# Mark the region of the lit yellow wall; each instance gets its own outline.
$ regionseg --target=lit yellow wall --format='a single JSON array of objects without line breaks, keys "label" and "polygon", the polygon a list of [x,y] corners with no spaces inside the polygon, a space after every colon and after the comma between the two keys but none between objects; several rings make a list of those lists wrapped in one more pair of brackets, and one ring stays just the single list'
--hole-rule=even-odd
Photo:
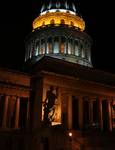
[{"label": "lit yellow wall", "polygon": [[60,24],[62,19],[64,20],[66,25],[71,25],[71,22],[73,22],[74,26],[80,28],[80,29],[82,32],[85,28],[85,23],[81,17],[80,19],[80,17],[69,13],[59,12],[49,12],[36,18],[33,22],[33,29],[35,29],[41,26],[43,26],[43,21],[45,24],[46,25],[52,24],[50,22],[53,18],[55,22],[55,24]]}]

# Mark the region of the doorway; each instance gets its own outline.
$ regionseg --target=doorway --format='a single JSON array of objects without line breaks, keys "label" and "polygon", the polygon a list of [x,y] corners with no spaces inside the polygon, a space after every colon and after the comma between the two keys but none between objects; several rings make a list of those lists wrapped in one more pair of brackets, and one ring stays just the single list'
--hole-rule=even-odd
[{"label": "doorway", "polygon": [[102,109],[103,123],[103,130],[107,130],[108,128],[108,113],[107,102],[108,101],[104,100],[102,102]]},{"label": "doorway", "polygon": [[84,129],[88,129],[89,127],[90,122],[89,117],[89,104],[88,100],[84,100],[83,103],[83,115],[84,125]]}]

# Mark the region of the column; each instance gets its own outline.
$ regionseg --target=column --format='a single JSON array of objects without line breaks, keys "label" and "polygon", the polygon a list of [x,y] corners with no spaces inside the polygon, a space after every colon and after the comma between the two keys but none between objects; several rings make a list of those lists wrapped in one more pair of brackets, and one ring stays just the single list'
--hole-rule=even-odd
[{"label": "column", "polygon": [[68,96],[68,129],[71,129],[72,127],[72,96]]},{"label": "column", "polygon": [[20,105],[20,97],[17,97],[16,103],[16,107],[15,120],[15,128],[19,128],[19,117]]},{"label": "column", "polygon": [[79,102],[78,109],[79,113],[78,111],[79,117],[79,128],[82,129],[83,129],[83,100],[82,96],[78,96],[77,99],[78,97],[78,104]]},{"label": "column", "polygon": [[3,117],[2,126],[4,128],[6,128],[7,118],[8,105],[9,96],[5,96],[5,100],[4,111]]},{"label": "column", "polygon": [[111,100],[109,98],[107,102],[108,112],[108,120],[109,130],[112,131],[112,111],[111,108],[112,110],[111,105]]},{"label": "column", "polygon": [[99,126],[102,131],[103,129],[103,120],[102,107],[102,97],[98,97],[98,101],[99,113]]}]

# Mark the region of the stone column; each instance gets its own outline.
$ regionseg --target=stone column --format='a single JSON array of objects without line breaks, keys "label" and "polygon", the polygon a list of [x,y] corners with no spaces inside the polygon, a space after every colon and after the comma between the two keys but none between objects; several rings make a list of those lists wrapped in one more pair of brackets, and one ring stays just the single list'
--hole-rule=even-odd
[{"label": "stone column", "polygon": [[7,121],[7,117],[8,105],[9,96],[5,96],[5,100],[4,111],[3,116],[2,127],[5,128],[6,128],[7,124],[6,126]]},{"label": "stone column", "polygon": [[98,97],[98,101],[99,113],[98,112],[99,116],[99,126],[102,131],[103,129],[103,120],[102,107],[102,97]]},{"label": "stone column", "polygon": [[83,100],[82,96],[78,96],[77,99],[78,97],[78,103],[79,103],[78,107],[79,121],[79,128],[82,129],[83,129]]},{"label": "stone column", "polygon": [[15,128],[19,128],[19,117],[20,105],[20,97],[17,97],[16,103],[16,107],[15,120]]},{"label": "stone column", "polygon": [[68,94],[68,129],[72,129],[72,96],[69,96]]},{"label": "stone column", "polygon": [[108,120],[109,130],[112,131],[112,114],[111,101],[109,98],[107,102],[108,112]]}]

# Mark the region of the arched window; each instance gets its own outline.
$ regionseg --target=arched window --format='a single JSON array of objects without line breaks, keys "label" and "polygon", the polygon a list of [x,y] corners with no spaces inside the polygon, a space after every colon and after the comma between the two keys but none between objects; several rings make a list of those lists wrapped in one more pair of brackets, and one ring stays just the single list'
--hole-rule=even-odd
[{"label": "arched window", "polygon": [[63,19],[61,19],[60,22],[61,24],[65,24],[65,20]]},{"label": "arched window", "polygon": [[54,25],[55,24],[55,20],[53,18],[50,22],[50,24]]},{"label": "arched window", "polygon": [[42,24],[42,26],[45,26],[45,21],[43,21]]},{"label": "arched window", "polygon": [[74,26],[74,23],[71,21],[70,25],[73,26]]}]

